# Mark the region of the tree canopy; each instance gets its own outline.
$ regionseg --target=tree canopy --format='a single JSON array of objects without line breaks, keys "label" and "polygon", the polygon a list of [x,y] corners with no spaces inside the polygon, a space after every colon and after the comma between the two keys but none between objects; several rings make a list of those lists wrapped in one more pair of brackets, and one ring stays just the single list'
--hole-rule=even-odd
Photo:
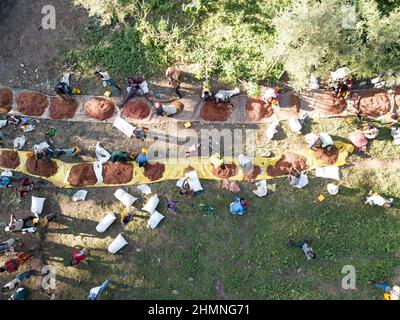
[{"label": "tree canopy", "polygon": [[[95,62],[117,71],[131,70],[151,74],[171,63],[180,62],[188,65],[199,78],[214,76],[232,84],[240,80],[252,81],[275,80],[286,70],[295,89],[301,89],[308,85],[310,73],[324,78],[334,69],[346,65],[359,77],[368,77],[396,68],[400,53],[400,17],[398,0],[389,1],[386,5],[381,0],[360,0],[356,1],[334,0],[258,0],[254,1],[238,0],[183,0],[177,1],[149,0],[73,0],[77,4],[88,10],[89,15],[97,17],[100,26],[93,28],[85,49],[80,52],[72,52],[69,57],[81,68],[89,67]],[[122,25],[118,32],[104,26]]]}]

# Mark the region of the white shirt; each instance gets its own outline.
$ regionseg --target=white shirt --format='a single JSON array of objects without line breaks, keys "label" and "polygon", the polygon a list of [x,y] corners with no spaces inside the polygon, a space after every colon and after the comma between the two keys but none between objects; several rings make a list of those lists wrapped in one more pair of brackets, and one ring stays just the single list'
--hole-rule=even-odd
[{"label": "white shirt", "polygon": [[103,80],[106,81],[111,79],[111,78],[108,73],[109,72],[99,72],[102,77]]}]

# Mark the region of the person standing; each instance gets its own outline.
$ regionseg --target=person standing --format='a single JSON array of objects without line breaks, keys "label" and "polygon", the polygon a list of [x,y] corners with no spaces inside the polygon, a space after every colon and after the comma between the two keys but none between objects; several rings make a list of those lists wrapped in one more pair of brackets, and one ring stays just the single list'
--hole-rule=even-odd
[{"label": "person standing", "polygon": [[122,100],[123,101],[116,105],[121,109],[129,100],[138,95],[143,95],[144,93],[140,86],[144,81],[143,77],[137,76],[130,76],[132,77],[128,77],[127,81],[128,83],[127,92]]},{"label": "person standing", "polygon": [[101,72],[103,71],[96,71],[95,73],[96,77],[100,78],[102,81],[103,86],[105,87],[108,85],[109,85],[116,88],[119,92],[121,95],[122,91],[122,90],[119,85],[115,82],[114,82],[110,76],[107,71]]},{"label": "person standing", "polygon": [[173,67],[169,67],[166,71],[166,77],[168,81],[170,86],[174,89],[174,92],[179,96],[177,97],[182,98],[182,95],[179,90],[180,88],[181,83],[180,79],[182,74],[182,71],[178,69]]}]

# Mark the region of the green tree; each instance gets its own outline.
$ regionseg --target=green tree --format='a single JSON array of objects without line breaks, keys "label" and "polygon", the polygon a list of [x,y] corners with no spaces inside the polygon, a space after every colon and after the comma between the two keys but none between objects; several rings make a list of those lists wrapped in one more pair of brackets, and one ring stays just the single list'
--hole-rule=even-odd
[{"label": "green tree", "polygon": [[346,8],[341,0],[322,0],[318,2],[307,0],[294,0],[291,7],[286,10],[274,19],[274,24],[277,36],[273,52],[273,57],[283,65],[284,70],[288,72],[294,89],[301,89],[307,86],[311,72],[323,78],[327,78],[330,72],[338,67],[347,66],[352,70],[354,75],[360,77],[370,77],[397,67],[400,52],[399,48],[400,40],[400,15],[398,9],[383,17],[376,2],[372,0],[360,0],[351,8],[355,15],[355,25],[348,24],[349,17],[344,14]]}]

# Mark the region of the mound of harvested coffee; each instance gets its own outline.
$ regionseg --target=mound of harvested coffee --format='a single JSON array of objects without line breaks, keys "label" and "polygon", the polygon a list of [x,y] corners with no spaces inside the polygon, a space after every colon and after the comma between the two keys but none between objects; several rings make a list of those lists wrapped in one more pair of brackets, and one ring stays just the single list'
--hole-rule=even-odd
[{"label": "mound of harvested coffee", "polygon": [[339,151],[337,147],[333,145],[329,151],[325,148],[315,148],[313,151],[317,159],[318,159],[329,165],[332,165],[337,162],[339,155]]},{"label": "mound of harvested coffee", "polygon": [[42,94],[35,92],[27,92],[19,94],[17,98],[17,110],[25,115],[32,116],[42,116],[48,106],[48,101],[46,96]]},{"label": "mound of harvested coffee", "polygon": [[316,110],[317,109],[321,110],[328,114],[337,114],[341,113],[345,110],[347,105],[345,99],[336,97],[332,94],[327,92],[314,92],[313,95],[314,102],[313,106]]},{"label": "mound of harvested coffee", "polygon": [[221,167],[217,168],[212,168],[212,171],[213,175],[221,179],[227,179],[238,174],[238,170],[236,164],[232,163],[229,164],[224,164],[221,169]]},{"label": "mound of harvested coffee", "polygon": [[243,171],[245,180],[249,180],[252,181],[256,180],[256,179],[261,173],[261,168],[258,166],[253,166],[253,168],[251,170]]},{"label": "mound of harvested coffee", "polygon": [[159,180],[162,176],[165,170],[165,164],[157,163],[153,164],[147,163],[144,167],[144,176],[148,178],[150,181],[154,181]]},{"label": "mound of harvested coffee", "polygon": [[372,92],[361,95],[359,102],[359,110],[361,116],[370,117],[378,117],[385,114],[390,111],[390,102],[389,98],[385,92],[381,92],[377,93],[376,92]]},{"label": "mound of harvested coffee", "polygon": [[73,118],[78,107],[78,102],[74,99],[70,102],[68,102],[61,97],[57,96],[58,97],[52,97],[50,100],[49,114],[51,119],[68,119]]},{"label": "mound of harvested coffee", "polygon": [[18,153],[14,151],[4,150],[5,151],[0,151],[0,167],[9,169],[13,169],[17,168],[20,164],[20,161]]},{"label": "mound of harvested coffee", "polygon": [[147,118],[150,114],[150,106],[144,101],[140,99],[136,100],[132,100],[126,103],[123,109],[122,115],[127,118],[131,119],[140,120]]},{"label": "mound of harvested coffee", "polygon": [[125,184],[131,181],[132,180],[133,172],[133,165],[128,163],[107,163],[103,165],[102,173],[103,177],[103,180],[105,184]]},{"label": "mound of harvested coffee", "polygon": [[67,180],[70,185],[74,187],[91,186],[96,184],[97,183],[97,179],[96,175],[94,171],[93,164],[87,163],[83,164],[74,165],[71,169]]},{"label": "mound of harvested coffee", "polygon": [[26,163],[26,167],[28,172],[33,175],[45,177],[50,177],[54,175],[57,171],[58,167],[56,162],[51,160],[49,161],[42,159],[38,160],[36,165],[36,158],[34,157],[28,157]]},{"label": "mound of harvested coffee", "polygon": [[232,111],[229,103],[225,103],[221,102],[217,103],[214,101],[207,101],[204,105],[200,113],[200,117],[204,120],[209,121],[220,121],[222,122],[228,120],[229,116],[230,116]]},{"label": "mound of harvested coffee", "polygon": [[246,111],[249,118],[250,119],[254,121],[258,121],[264,118],[266,118],[270,117],[273,113],[273,109],[271,105],[266,103],[260,98],[253,97],[249,97],[247,101],[246,107]]},{"label": "mound of harvested coffee", "polygon": [[307,163],[307,159],[299,154],[290,153],[286,155],[282,155],[280,159],[276,162],[275,167],[271,165],[267,167],[267,171],[268,175],[275,177],[289,175],[292,169],[292,168],[300,172],[308,169],[309,167]]},{"label": "mound of harvested coffee", "polygon": [[0,113],[7,113],[12,110],[13,95],[12,91],[8,89],[4,88],[2,89],[0,89]]},{"label": "mound of harvested coffee", "polygon": [[88,117],[103,121],[108,119],[112,117],[114,112],[115,107],[114,103],[110,100],[105,98],[97,97],[93,98],[86,102],[84,106],[85,112]]}]

